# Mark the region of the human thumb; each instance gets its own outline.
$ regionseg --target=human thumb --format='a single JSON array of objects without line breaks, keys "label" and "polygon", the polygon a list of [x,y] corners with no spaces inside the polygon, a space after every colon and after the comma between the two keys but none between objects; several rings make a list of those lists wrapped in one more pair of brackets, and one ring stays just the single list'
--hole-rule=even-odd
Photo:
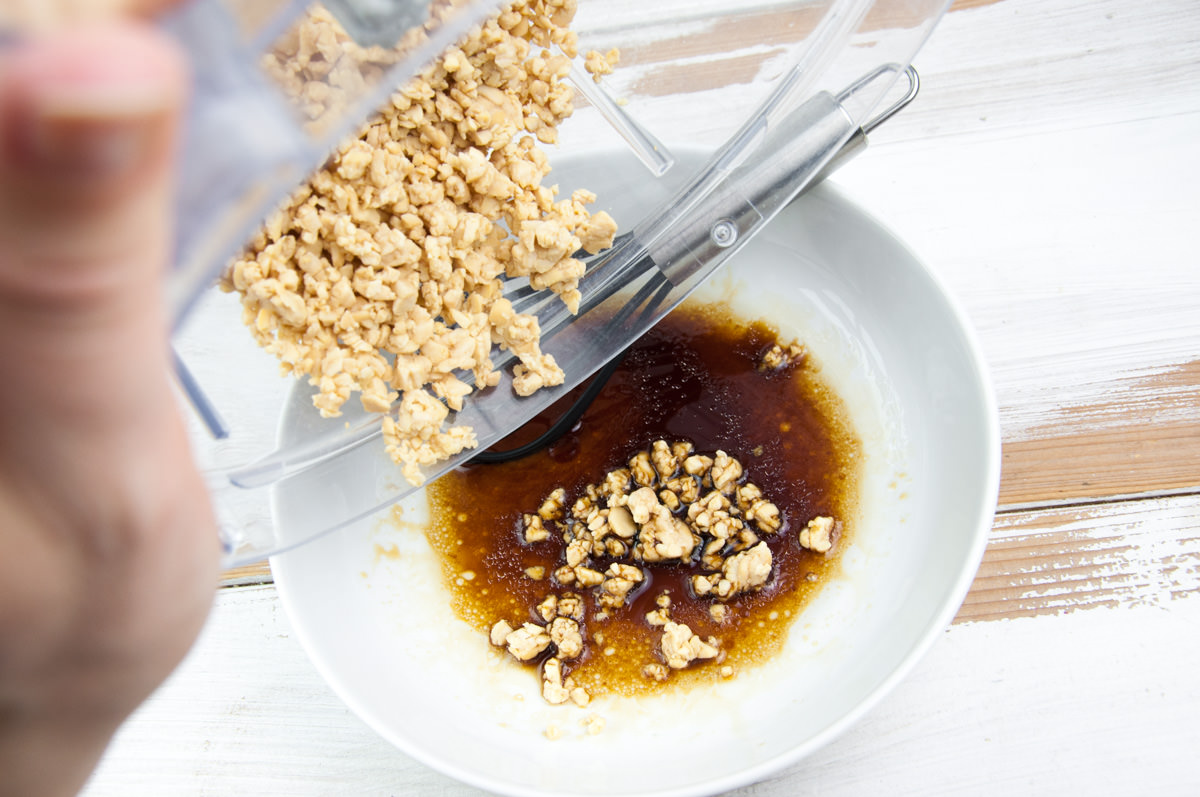
[{"label": "human thumb", "polygon": [[122,22],[65,30],[21,43],[0,55],[0,363],[9,386],[0,397],[0,414],[34,409],[83,424],[106,423],[162,401],[168,385],[162,283],[172,240],[172,173],[179,116],[185,97],[186,75],[183,59],[165,37],[141,23]]}]

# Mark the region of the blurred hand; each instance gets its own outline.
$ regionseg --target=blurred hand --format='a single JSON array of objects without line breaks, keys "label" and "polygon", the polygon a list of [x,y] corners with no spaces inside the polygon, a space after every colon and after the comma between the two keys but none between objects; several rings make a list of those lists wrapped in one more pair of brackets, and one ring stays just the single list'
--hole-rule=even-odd
[{"label": "blurred hand", "polygon": [[72,794],[81,787],[116,728],[182,659],[205,620],[216,584],[219,550],[208,498],[191,458],[170,379],[162,284],[171,239],[172,171],[178,119],[186,88],[184,64],[170,43],[141,23],[109,21],[46,34],[0,51],[0,768],[0,795]]},{"label": "blurred hand", "polygon": [[104,21],[121,16],[150,16],[180,2],[180,0],[0,0],[0,30],[34,32],[58,29],[65,24],[79,25]]}]

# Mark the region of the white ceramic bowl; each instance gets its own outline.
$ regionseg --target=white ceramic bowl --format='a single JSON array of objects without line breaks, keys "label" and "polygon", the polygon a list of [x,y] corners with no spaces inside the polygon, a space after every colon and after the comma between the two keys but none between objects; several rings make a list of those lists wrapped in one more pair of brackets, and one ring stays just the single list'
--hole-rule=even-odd
[{"label": "white ceramic bowl", "polygon": [[[601,698],[585,709],[544,705],[534,673],[509,661],[452,613],[437,561],[420,531],[427,516],[423,495],[404,502],[401,523],[387,513],[274,559],[275,581],[297,634],[324,678],[355,712],[400,750],[444,773],[481,788],[512,795],[695,795],[716,793],[760,780],[823,746],[857,720],[902,678],[954,616],[976,571],[992,519],[1000,471],[997,414],[980,351],[963,315],[940,282],[893,235],[829,187],[822,185],[789,207],[695,295],[696,300],[729,299],[741,316],[771,320],[785,337],[801,338],[849,406],[867,455],[857,529],[839,570],[796,621],[780,656],[717,687],[634,700]],[[589,737],[579,720],[595,712],[607,720],[604,732]],[[276,506],[278,523],[306,510],[304,506]],[[602,192],[602,171],[581,177]],[[553,742],[543,732],[552,725],[562,732]],[[570,185],[570,172],[555,173]]]}]

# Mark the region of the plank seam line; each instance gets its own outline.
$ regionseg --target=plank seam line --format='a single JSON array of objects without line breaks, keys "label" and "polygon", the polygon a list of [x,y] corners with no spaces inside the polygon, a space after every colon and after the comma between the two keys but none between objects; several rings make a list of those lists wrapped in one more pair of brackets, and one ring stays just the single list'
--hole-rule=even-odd
[{"label": "plank seam line", "polygon": [[1082,508],[1124,503],[1130,504],[1160,500],[1166,498],[1200,497],[1200,487],[1178,488],[1113,495],[1093,498],[1079,498],[1010,503],[997,505],[996,516],[1011,515],[1033,511]]}]

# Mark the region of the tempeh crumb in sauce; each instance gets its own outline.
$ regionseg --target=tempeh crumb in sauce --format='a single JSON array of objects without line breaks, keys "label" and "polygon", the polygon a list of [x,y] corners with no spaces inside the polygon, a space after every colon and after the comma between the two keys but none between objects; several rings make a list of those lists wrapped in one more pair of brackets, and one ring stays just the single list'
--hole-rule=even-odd
[{"label": "tempeh crumb in sauce", "polygon": [[[461,467],[432,485],[430,542],[442,561],[455,611],[487,640],[538,668],[543,698],[585,705],[589,698],[606,694],[637,695],[671,687],[725,681],[780,651],[793,622],[831,574],[853,530],[862,448],[843,405],[801,345],[781,340],[767,323],[740,321],[723,305],[684,305],[639,340],[575,428],[546,449],[511,463]],[[505,450],[536,436],[562,411],[558,405],[497,446]],[[726,525],[713,532],[714,516]]]}]

